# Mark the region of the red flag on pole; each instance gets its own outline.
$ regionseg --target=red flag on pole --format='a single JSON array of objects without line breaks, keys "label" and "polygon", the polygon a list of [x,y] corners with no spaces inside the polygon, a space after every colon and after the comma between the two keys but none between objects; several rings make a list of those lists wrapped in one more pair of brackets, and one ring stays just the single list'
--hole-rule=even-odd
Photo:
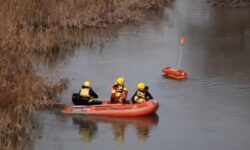
[{"label": "red flag on pole", "polygon": [[180,39],[180,44],[183,45],[184,45],[185,41],[185,39],[186,38],[182,37]]}]

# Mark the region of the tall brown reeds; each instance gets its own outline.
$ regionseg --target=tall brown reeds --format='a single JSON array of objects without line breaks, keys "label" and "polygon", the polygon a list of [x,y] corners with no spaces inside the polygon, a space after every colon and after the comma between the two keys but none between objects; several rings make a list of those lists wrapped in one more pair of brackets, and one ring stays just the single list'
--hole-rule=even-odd
[{"label": "tall brown reeds", "polygon": [[0,146],[1,150],[27,150],[32,149],[31,141],[34,134],[33,125],[30,119],[30,116],[28,116],[25,114],[23,113],[18,115],[22,115],[20,116],[16,116],[11,113],[13,112],[8,112],[4,111],[6,112],[1,112],[0,117],[1,124],[0,125],[0,133],[1,131],[0,138]]},{"label": "tall brown reeds", "polygon": [[[139,20],[143,17],[146,10],[153,9],[160,9],[173,0],[0,0],[0,79],[0,149],[26,149],[31,147],[26,144],[22,145],[26,140],[30,140],[30,132],[32,128],[30,117],[35,110],[52,106],[57,103],[57,95],[67,87],[68,81],[62,80],[52,83],[40,76],[36,71],[35,60],[39,57],[50,58],[52,54],[60,54],[60,52],[68,50],[81,43],[90,46],[93,44],[94,36],[89,30],[89,28],[103,28],[113,24],[119,24]],[[72,29],[77,31],[70,32]]]},{"label": "tall brown reeds", "polygon": [[[0,119],[1,123],[0,128],[0,145],[1,149],[25,149],[27,148],[25,144],[29,138],[30,130],[30,122],[29,118],[34,110],[41,108],[52,106],[56,103],[56,99],[57,93],[61,92],[67,85],[67,81],[62,81],[56,84],[51,84],[38,75],[35,71],[35,67],[33,63],[35,57],[32,51],[31,46],[27,41],[23,40],[30,36],[27,32],[15,34],[15,32],[19,32],[18,30],[11,26],[9,26],[10,29],[3,34],[4,30],[1,30],[1,38],[0,43],[1,47],[0,56],[1,56],[0,63],[0,82],[1,80],[0,89]],[[12,28],[14,30],[9,30]]]}]

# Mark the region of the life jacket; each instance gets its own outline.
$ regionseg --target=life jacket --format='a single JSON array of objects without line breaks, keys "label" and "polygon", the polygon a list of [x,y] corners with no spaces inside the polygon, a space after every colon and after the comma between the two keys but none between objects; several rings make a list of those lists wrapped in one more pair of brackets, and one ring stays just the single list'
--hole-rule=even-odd
[{"label": "life jacket", "polygon": [[117,97],[123,97],[121,96],[125,97],[126,96],[124,92],[127,90],[124,85],[121,85],[117,84],[113,86],[112,93],[113,94]]},{"label": "life jacket", "polygon": [[91,97],[90,94],[90,88],[81,88],[80,92],[80,96],[85,97],[89,97],[87,98]]},{"label": "life jacket", "polygon": [[139,103],[145,102],[146,98],[145,93],[144,91],[137,90],[136,95],[134,98],[135,101]]}]

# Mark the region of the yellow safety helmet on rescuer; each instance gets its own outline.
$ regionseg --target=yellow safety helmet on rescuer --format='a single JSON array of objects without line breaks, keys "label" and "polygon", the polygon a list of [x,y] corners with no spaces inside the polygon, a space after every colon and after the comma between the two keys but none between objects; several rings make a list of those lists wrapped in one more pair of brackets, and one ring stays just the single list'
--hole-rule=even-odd
[{"label": "yellow safety helmet on rescuer", "polygon": [[118,77],[120,78],[117,78],[117,82],[119,85],[123,85],[125,81],[126,80],[122,77]]},{"label": "yellow safety helmet on rescuer", "polygon": [[89,87],[91,87],[91,82],[89,81],[85,81],[84,84],[84,86]]},{"label": "yellow safety helmet on rescuer", "polygon": [[145,84],[141,82],[140,83],[139,82],[137,86],[138,90],[144,90],[145,86]]}]

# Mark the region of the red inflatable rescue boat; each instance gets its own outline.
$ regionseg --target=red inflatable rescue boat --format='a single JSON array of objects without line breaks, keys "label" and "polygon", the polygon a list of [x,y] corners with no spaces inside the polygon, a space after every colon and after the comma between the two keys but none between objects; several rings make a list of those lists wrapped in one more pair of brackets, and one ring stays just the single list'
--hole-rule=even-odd
[{"label": "red inflatable rescue boat", "polygon": [[159,106],[159,103],[155,100],[149,100],[141,104],[110,104],[110,102],[108,101],[104,101],[102,105],[79,105],[81,106],[72,105],[65,108],[62,112],[66,114],[81,114],[94,115],[107,116],[126,117],[144,116],[149,115],[154,113],[158,110]]},{"label": "red inflatable rescue boat", "polygon": [[162,71],[166,76],[176,79],[180,80],[188,78],[187,77],[187,73],[184,71],[180,69],[179,69],[181,66],[182,52],[183,46],[185,42],[185,38],[184,37],[180,37],[180,52],[178,66],[178,69],[170,68],[172,67],[166,67],[163,69],[162,70]]},{"label": "red inflatable rescue boat", "polygon": [[174,69],[170,67],[164,67],[166,68],[162,69],[162,72],[169,77],[180,80],[188,78],[187,77],[187,73],[185,71],[178,69]]}]

